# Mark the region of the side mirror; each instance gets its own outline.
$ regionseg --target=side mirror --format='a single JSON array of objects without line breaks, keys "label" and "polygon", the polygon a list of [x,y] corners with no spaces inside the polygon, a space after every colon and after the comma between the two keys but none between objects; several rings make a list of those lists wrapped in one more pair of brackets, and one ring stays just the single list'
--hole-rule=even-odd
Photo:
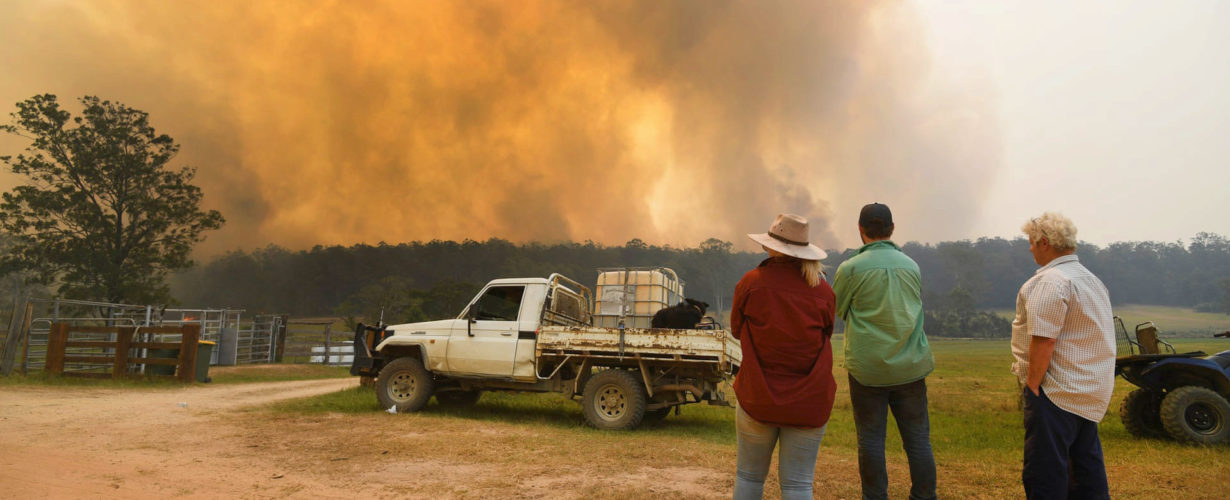
[{"label": "side mirror", "polygon": [[465,316],[467,327],[467,335],[472,338],[474,335],[472,331],[472,324],[476,323],[477,311],[473,308],[469,309]]}]

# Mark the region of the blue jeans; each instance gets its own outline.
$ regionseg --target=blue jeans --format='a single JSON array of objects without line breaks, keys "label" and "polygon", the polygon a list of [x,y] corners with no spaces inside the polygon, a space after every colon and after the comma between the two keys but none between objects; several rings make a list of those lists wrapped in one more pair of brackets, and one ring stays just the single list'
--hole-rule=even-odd
[{"label": "blue jeans", "polygon": [[737,465],[735,486],[733,496],[734,500],[761,499],[775,446],[780,441],[778,460],[782,500],[812,499],[814,471],[819,448],[826,426],[804,429],[774,426],[756,421],[738,407],[736,418],[737,440]]},{"label": "blue jeans", "polygon": [[849,375],[851,399],[857,434],[859,470],[864,500],[878,500],[887,498],[888,478],[885,462],[885,438],[888,412],[891,408],[908,460],[912,485],[909,496],[911,500],[936,499],[936,469],[929,438],[928,404],[925,379],[901,385],[881,387],[864,386]]},{"label": "blue jeans", "polygon": [[1050,401],[1040,386],[1037,396],[1026,386],[1024,392],[1024,423],[1025,427],[1023,485],[1028,499],[1109,499],[1108,486],[1100,440],[1097,431],[1097,424],[1060,408]]}]

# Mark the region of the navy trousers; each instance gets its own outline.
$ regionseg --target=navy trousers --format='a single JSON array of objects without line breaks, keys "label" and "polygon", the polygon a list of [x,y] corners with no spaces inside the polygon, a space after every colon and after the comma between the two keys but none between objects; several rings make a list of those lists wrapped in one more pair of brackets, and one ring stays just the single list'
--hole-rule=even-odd
[{"label": "navy trousers", "polygon": [[1054,405],[1040,388],[1037,396],[1026,386],[1024,390],[1024,424],[1025,430],[1023,484],[1027,499],[1109,499],[1108,486],[1100,440],[1097,433],[1097,423],[1078,416]]}]

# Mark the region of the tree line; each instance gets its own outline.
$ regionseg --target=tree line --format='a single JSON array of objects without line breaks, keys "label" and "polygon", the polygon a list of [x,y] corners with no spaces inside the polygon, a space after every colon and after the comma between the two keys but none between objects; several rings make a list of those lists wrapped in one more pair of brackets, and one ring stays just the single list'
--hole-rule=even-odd
[{"label": "tree line", "polygon": [[[764,258],[765,254],[733,251],[732,243],[710,238],[694,248],[649,245],[637,238],[617,247],[594,243],[516,244],[500,238],[483,241],[440,241],[348,246],[320,246],[297,252],[274,246],[251,251],[233,251],[174,277],[172,290],[179,301],[193,305],[243,308],[252,311],[376,318],[383,309],[385,323],[454,317],[483,284],[498,277],[545,277],[555,271],[592,286],[600,268],[634,266],[662,266],[674,269],[685,282],[685,295],[709,302],[713,310],[729,310],[734,284]],[[1014,308],[1018,289],[1036,270],[1026,239],[983,238],[934,244],[906,243],[901,249],[918,262],[922,271],[928,334],[943,336],[1007,336],[1009,321],[984,311]],[[1221,235],[1200,233],[1189,242],[1121,242],[1104,246],[1081,244],[1077,252],[1083,263],[1103,280],[1116,304],[1151,304],[1191,307],[1205,311],[1230,312],[1230,240]],[[858,249],[832,250],[823,262],[830,274]]]}]

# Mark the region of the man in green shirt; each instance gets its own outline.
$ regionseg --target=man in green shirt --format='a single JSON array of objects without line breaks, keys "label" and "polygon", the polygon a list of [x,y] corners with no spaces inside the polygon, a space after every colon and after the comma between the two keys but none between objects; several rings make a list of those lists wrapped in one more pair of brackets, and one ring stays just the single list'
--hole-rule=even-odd
[{"label": "man in green shirt", "polygon": [[908,458],[912,484],[909,499],[936,499],[936,470],[930,442],[925,377],[934,369],[934,360],[924,333],[919,266],[890,240],[894,227],[891,211],[885,204],[873,203],[862,207],[858,225],[863,244],[854,255],[839,266],[834,281],[837,304],[836,315],[845,321],[845,365],[849,376],[851,401],[858,438],[859,469],[864,499],[886,499],[888,482],[884,456],[887,413],[891,408]]}]

